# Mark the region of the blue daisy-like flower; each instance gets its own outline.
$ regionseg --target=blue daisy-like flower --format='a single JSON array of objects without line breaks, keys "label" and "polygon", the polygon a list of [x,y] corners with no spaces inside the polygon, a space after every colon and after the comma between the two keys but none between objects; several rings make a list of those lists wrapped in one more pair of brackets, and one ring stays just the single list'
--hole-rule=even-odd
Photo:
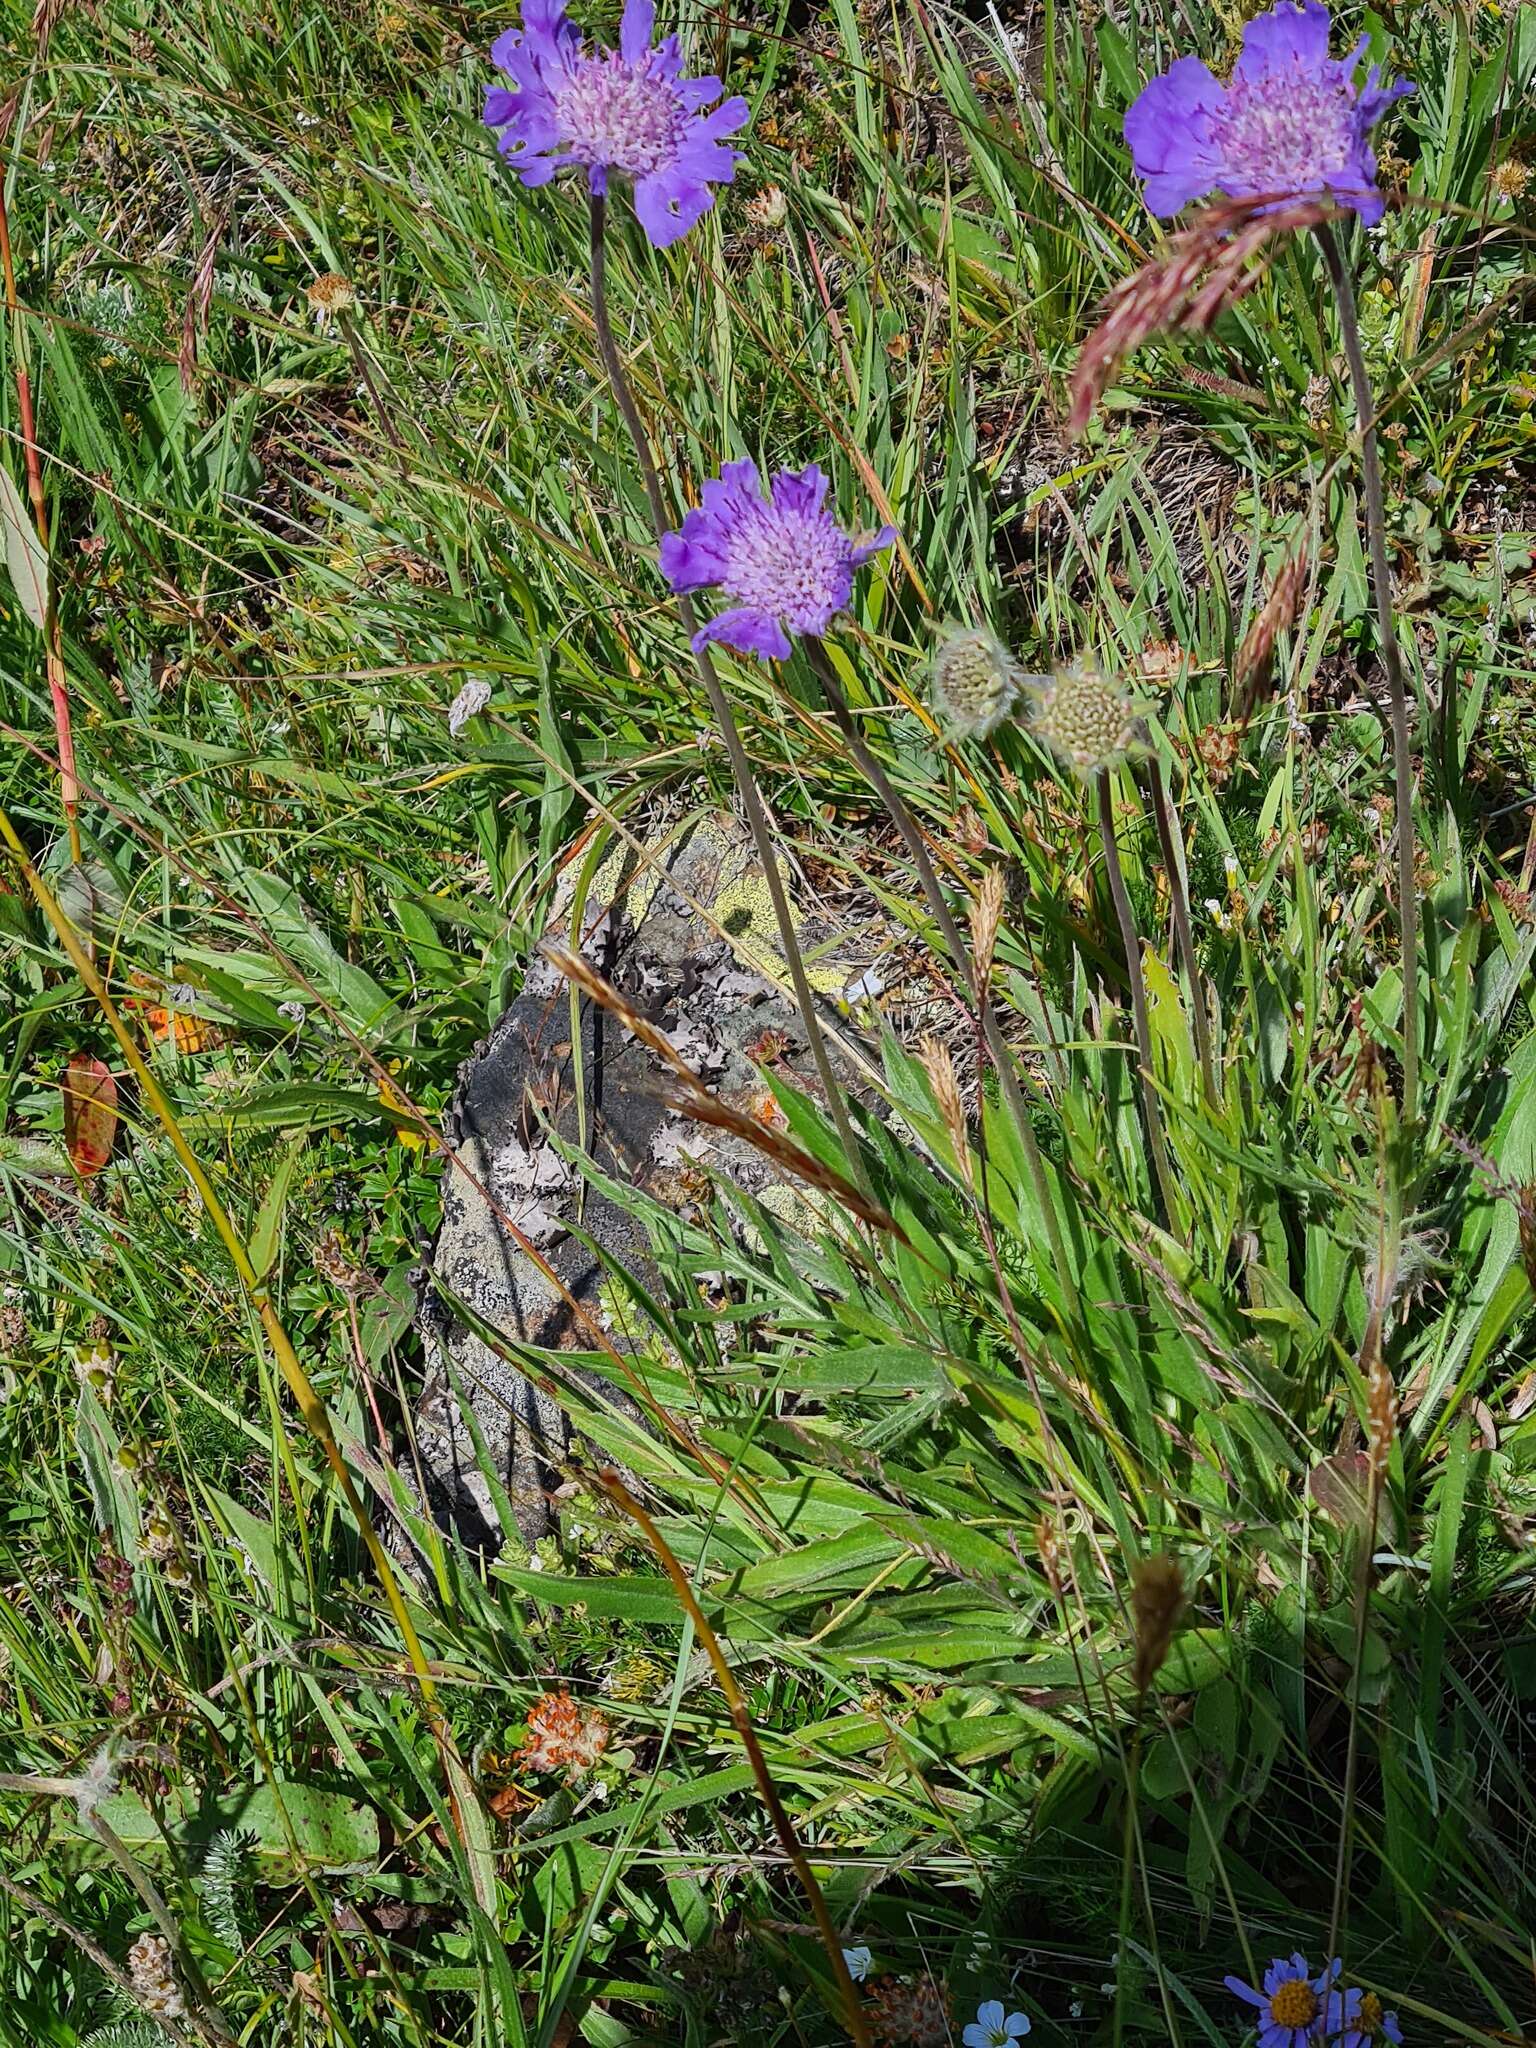
[{"label": "blue daisy-like flower", "polygon": [[1240,58],[1225,85],[1196,57],[1183,57],[1147,85],[1125,115],[1124,134],[1151,213],[1171,217],[1193,200],[1217,191],[1238,199],[1273,198],[1276,204],[1324,196],[1374,224],[1386,210],[1367,134],[1393,103],[1414,88],[1406,82],[1383,87],[1379,65],[1371,68],[1362,85],[1356,80],[1367,38],[1341,61],[1329,56],[1331,18],[1321,0],[1277,5],[1246,24]]},{"label": "blue daisy-like flower", "polygon": [[724,464],[719,477],[703,485],[703,504],[687,513],[680,530],[663,537],[659,564],[673,591],[683,593],[719,586],[735,602],[701,627],[693,639],[695,649],[716,641],[765,660],[789,658],[792,634],[821,635],[850,600],[854,572],[895,539],[895,529],[887,526],[868,540],[854,541],[825,507],[830,481],[818,465],[775,475],[765,498],[755,463],[744,460]]},{"label": "blue daisy-like flower", "polygon": [[704,114],[724,89],[718,77],[683,78],[680,46],[674,34],[653,48],[654,0],[625,0],[618,49],[587,49],[562,0],[526,0],[521,27],[505,32],[492,47],[491,60],[510,83],[488,87],[483,120],[501,133],[498,148],[528,187],[544,185],[567,166],[584,167],[591,193],[604,195],[614,173],[631,180],[636,214],[653,245],[665,247],[682,237],[715,202],[712,186],[731,182],[742,153],[723,142],[749,120],[748,102],[737,97]]},{"label": "blue daisy-like flower", "polygon": [[1232,1974],[1223,1979],[1228,1990],[1259,2009],[1257,2048],[1310,2048],[1320,2035],[1330,1989],[1342,1966],[1335,1958],[1315,1978],[1307,1961],[1299,1952],[1273,1959],[1266,1971],[1260,1991]]},{"label": "blue daisy-like flower", "polygon": [[1337,2048],[1377,2048],[1382,2040],[1393,2044],[1393,2048],[1401,2048],[1404,2039],[1397,2013],[1385,2010],[1378,1994],[1351,1987],[1345,1991],[1333,1990],[1328,1994],[1323,2029],[1325,2037],[1331,2042],[1337,2041]]}]

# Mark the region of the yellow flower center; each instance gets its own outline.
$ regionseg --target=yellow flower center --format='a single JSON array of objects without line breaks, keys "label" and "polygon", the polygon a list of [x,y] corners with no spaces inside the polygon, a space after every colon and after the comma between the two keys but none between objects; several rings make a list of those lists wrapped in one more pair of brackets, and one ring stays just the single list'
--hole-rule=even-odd
[{"label": "yellow flower center", "polygon": [[1271,2017],[1273,2022],[1283,2027],[1306,2028],[1317,2018],[1319,2007],[1317,1997],[1311,1986],[1303,1980],[1292,1980],[1280,1986],[1271,1997]]},{"label": "yellow flower center", "polygon": [[1374,2036],[1381,2031],[1384,2016],[1382,2002],[1375,1993],[1365,1993],[1362,1997],[1358,2019],[1360,2029]]}]

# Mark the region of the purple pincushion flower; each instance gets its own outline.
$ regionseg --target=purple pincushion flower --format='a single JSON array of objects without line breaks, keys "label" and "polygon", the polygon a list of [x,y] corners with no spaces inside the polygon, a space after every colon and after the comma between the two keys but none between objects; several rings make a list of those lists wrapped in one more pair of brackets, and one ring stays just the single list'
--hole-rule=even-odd
[{"label": "purple pincushion flower", "polygon": [[1373,224],[1385,212],[1367,133],[1398,98],[1414,89],[1407,83],[1382,86],[1380,68],[1373,65],[1361,87],[1355,80],[1367,38],[1341,61],[1329,57],[1330,14],[1320,0],[1306,0],[1304,5],[1278,4],[1246,25],[1241,53],[1228,83],[1221,83],[1197,57],[1183,57],[1145,87],[1124,118],[1125,137],[1151,213],[1170,217],[1191,201],[1217,190],[1238,200],[1273,197],[1277,203],[1324,195]]},{"label": "purple pincushion flower", "polygon": [[1401,2048],[1404,2038],[1396,2011],[1385,2011],[1377,1994],[1352,1987],[1342,1992],[1333,1989],[1328,1995],[1323,2031],[1326,2038],[1338,2048],[1377,2048],[1382,2040]]},{"label": "purple pincushion flower", "polygon": [[501,132],[499,149],[527,186],[544,185],[564,166],[582,165],[592,194],[606,194],[610,172],[632,180],[636,213],[653,245],[662,248],[679,239],[713,205],[712,185],[731,182],[741,153],[722,142],[748,121],[748,102],[734,97],[708,114],[701,113],[724,90],[718,77],[684,79],[676,35],[651,48],[654,0],[626,0],[618,49],[587,51],[561,0],[525,0],[522,27],[505,32],[492,47],[491,59],[511,84],[488,87],[483,120]]},{"label": "purple pincushion flower", "polygon": [[790,633],[821,635],[850,599],[854,571],[894,540],[894,528],[886,527],[868,541],[855,543],[825,508],[829,480],[818,466],[775,474],[765,499],[755,463],[745,460],[724,464],[719,478],[703,485],[703,505],[687,513],[680,530],[663,536],[659,562],[674,592],[685,593],[719,585],[735,603],[704,625],[693,637],[696,650],[714,640],[765,660],[787,658],[791,651]]},{"label": "purple pincushion flower", "polygon": [[1227,1989],[1259,2009],[1257,2048],[1309,2048],[1320,2037],[1326,1997],[1342,1966],[1335,1959],[1315,1979],[1305,1958],[1296,1952],[1288,1958],[1274,1958],[1265,1973],[1261,1992],[1231,1974],[1224,1979]]}]

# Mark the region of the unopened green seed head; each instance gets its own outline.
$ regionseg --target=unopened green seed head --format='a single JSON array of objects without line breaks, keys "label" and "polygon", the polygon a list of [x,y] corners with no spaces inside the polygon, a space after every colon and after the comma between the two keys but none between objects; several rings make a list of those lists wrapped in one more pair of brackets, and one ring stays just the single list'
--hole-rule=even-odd
[{"label": "unopened green seed head", "polygon": [[932,664],[932,700],[935,713],[948,733],[956,739],[984,738],[998,728],[1015,708],[1023,682],[1022,672],[1007,647],[990,630],[949,625],[942,629]]},{"label": "unopened green seed head", "polygon": [[1124,683],[1106,674],[1091,660],[1080,658],[1060,668],[1032,691],[1031,722],[1035,733],[1064,766],[1085,781],[1145,750],[1140,726],[1144,707]]}]

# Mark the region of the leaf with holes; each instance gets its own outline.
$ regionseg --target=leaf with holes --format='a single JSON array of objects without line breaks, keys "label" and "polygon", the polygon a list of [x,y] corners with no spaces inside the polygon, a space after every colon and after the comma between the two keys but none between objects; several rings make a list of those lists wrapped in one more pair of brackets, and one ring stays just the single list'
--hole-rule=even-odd
[{"label": "leaf with holes", "polygon": [[91,1054],[77,1053],[71,1057],[63,1084],[65,1140],[71,1164],[83,1179],[100,1173],[111,1157],[118,1122],[116,1082],[108,1068]]}]

